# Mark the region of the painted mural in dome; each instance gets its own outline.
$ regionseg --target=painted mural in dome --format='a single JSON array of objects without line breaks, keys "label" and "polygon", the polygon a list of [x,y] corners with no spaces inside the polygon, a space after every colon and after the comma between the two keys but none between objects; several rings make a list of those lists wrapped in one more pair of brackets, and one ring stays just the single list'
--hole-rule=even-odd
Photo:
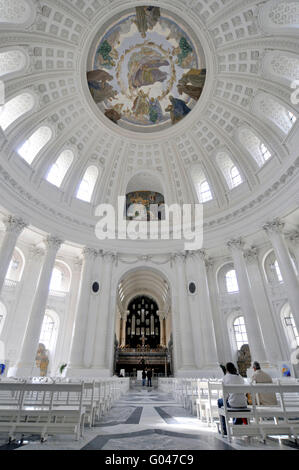
[{"label": "painted mural in dome", "polygon": [[164,197],[162,194],[152,191],[136,191],[126,194],[126,214],[127,220],[144,220],[142,221],[164,219],[164,206],[165,202]]},{"label": "painted mural in dome", "polygon": [[180,121],[191,112],[202,93],[206,77],[205,61],[186,30],[175,22],[168,13],[157,7],[147,6],[140,6],[116,22],[100,37],[92,56],[92,67],[87,73],[87,78],[90,91],[95,102],[107,117],[116,124],[123,122],[131,126],[146,127],[150,130],[154,130],[167,127]]}]

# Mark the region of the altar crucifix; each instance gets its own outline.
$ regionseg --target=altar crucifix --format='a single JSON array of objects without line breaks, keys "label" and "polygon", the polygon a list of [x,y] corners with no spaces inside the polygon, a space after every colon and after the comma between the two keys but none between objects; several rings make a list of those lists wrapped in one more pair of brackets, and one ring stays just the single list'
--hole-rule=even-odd
[{"label": "altar crucifix", "polygon": [[142,347],[144,350],[145,346],[145,337],[143,334],[141,338]]}]

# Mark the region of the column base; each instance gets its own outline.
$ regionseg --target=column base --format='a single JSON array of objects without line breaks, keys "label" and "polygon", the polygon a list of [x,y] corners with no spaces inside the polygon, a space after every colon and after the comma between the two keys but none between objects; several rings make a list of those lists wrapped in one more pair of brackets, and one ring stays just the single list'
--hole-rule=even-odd
[{"label": "column base", "polygon": [[111,371],[108,370],[110,369],[98,368],[91,368],[79,367],[73,366],[75,367],[71,367],[67,368],[66,375],[67,378],[79,378],[77,379],[84,378],[108,378],[112,376]]}]

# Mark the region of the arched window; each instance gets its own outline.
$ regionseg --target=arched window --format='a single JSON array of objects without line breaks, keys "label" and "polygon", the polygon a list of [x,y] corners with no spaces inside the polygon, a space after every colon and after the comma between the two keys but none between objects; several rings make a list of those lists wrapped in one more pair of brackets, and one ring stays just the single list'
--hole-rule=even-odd
[{"label": "arched window", "polygon": [[278,281],[281,283],[283,282],[283,280],[280,269],[279,265],[277,260],[275,260],[274,265],[274,267]]},{"label": "arched window", "polygon": [[[283,278],[278,261],[276,258],[275,252],[273,250],[265,257],[264,264],[264,268],[267,279],[269,283],[273,284],[282,283],[284,282]],[[296,263],[295,262],[292,254],[290,254],[291,262],[295,271],[296,275],[298,275]]]},{"label": "arched window", "polygon": [[247,152],[249,152],[256,162],[259,167],[262,167],[269,158],[271,158],[272,154],[263,142],[256,136],[252,130],[246,127],[242,127],[244,128],[239,129],[238,134],[239,140],[241,144]]},{"label": "arched window", "polygon": [[295,323],[293,315],[291,311],[290,306],[289,304],[285,304],[281,312],[281,318],[286,335],[289,345],[291,349],[296,349],[299,345],[299,336],[297,327]]},{"label": "arched window", "polygon": [[19,118],[33,109],[35,102],[33,95],[29,93],[23,93],[13,98],[4,105],[0,111],[0,125],[4,131],[15,121]]},{"label": "arched window", "polygon": [[270,157],[271,159],[272,154],[271,153],[266,146],[262,143],[261,142],[260,149],[262,154],[263,160],[266,162]]},{"label": "arched window", "polygon": [[52,166],[49,171],[46,178],[48,182],[58,187],[60,187],[72,163],[74,158],[74,153],[70,150],[64,150],[60,155],[56,161]]},{"label": "arched window", "polygon": [[0,335],[1,335],[5,321],[7,313],[7,311],[5,306],[1,301],[0,303]]},{"label": "arched window", "polygon": [[63,274],[61,270],[57,268],[54,267],[51,278],[50,285],[50,290],[53,291],[60,291],[61,289],[63,277]]},{"label": "arched window", "polygon": [[229,152],[225,151],[219,151],[216,156],[216,161],[225,179],[230,190],[242,183],[242,178],[239,171],[233,162],[232,158],[230,156]]},{"label": "arched window", "polygon": [[58,292],[65,293],[69,291],[71,282],[71,270],[67,264],[60,260],[56,260],[55,265],[53,269],[50,283],[49,287],[49,291],[53,293]]},{"label": "arched window", "polygon": [[45,348],[53,354],[54,353],[59,325],[59,318],[55,311],[50,310],[46,310],[42,326],[39,342],[45,346]]},{"label": "arched window", "polygon": [[26,66],[27,60],[26,55],[22,51],[18,50],[8,50],[10,51],[0,52],[0,77],[5,77],[8,75],[14,74],[23,70]]},{"label": "arched window", "polygon": [[199,186],[199,199],[201,203],[207,202],[213,199],[209,184],[208,183],[205,179]]},{"label": "arched window", "polygon": [[92,197],[98,176],[99,173],[98,168],[94,166],[89,166],[91,167],[88,167],[80,184],[77,194],[77,198],[84,201],[89,202],[91,202]]},{"label": "arched window", "polygon": [[231,180],[232,182],[232,186],[233,188],[236,187],[242,183],[242,178],[239,172],[239,171],[236,166],[233,166],[230,171]]},{"label": "arched window", "polygon": [[288,134],[295,122],[295,118],[292,112],[291,114],[294,118],[292,121],[289,117],[289,110],[271,94],[264,92],[259,92],[254,98],[252,106],[253,106],[253,111],[258,115],[267,120],[269,124],[275,127],[275,131],[278,128],[283,134]]},{"label": "arched window", "polygon": [[234,269],[228,271],[225,276],[226,284],[226,288],[228,293],[234,293],[239,291],[239,288],[236,275],[236,271]]},{"label": "arched window", "polygon": [[17,150],[18,154],[28,163],[31,164],[34,160],[43,147],[49,142],[53,134],[51,129],[46,126],[42,126],[33,133]]},{"label": "arched window", "polygon": [[244,318],[243,316],[239,316],[234,320],[233,325],[233,329],[238,351],[239,351],[244,344],[248,344],[248,340],[245,323]]},{"label": "arched window", "polygon": [[190,174],[194,184],[199,202],[204,203],[209,201],[213,199],[212,191],[211,191],[209,183],[205,174],[200,164],[194,164],[190,169]]},{"label": "arched window", "polygon": [[6,279],[11,281],[18,282],[21,280],[24,267],[24,257],[20,250],[16,248],[14,251],[9,267],[6,274]]}]

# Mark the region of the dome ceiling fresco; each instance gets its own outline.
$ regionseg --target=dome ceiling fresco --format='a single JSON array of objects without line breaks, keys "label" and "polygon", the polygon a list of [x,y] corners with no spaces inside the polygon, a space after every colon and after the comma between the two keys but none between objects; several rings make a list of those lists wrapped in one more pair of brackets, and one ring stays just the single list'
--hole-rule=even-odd
[{"label": "dome ceiling fresco", "polygon": [[91,51],[92,59],[92,70],[88,70],[87,77],[90,92],[96,104],[109,119],[115,123],[123,124],[136,130],[142,130],[146,127],[150,132],[166,128],[180,121],[191,112],[202,93],[206,77],[205,60],[201,48],[196,45],[186,30],[174,20],[168,12],[157,7],[140,6],[120,18],[100,36],[95,48]]}]

